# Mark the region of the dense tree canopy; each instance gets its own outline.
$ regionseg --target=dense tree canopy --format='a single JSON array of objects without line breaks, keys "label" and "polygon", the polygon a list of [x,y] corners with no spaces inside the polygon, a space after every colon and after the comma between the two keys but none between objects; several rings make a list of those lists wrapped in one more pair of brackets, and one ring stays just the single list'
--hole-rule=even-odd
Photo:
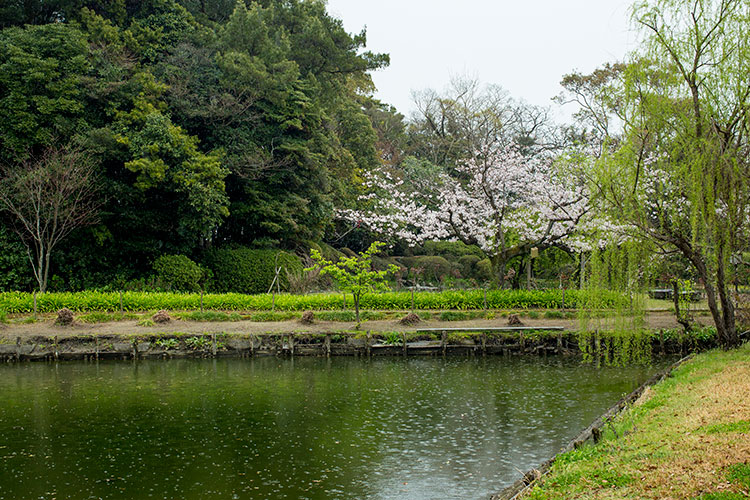
[{"label": "dense tree canopy", "polygon": [[[161,254],[196,254],[211,245],[278,246],[292,248],[309,239],[320,239],[331,225],[334,205],[352,196],[353,179],[378,164],[378,139],[369,110],[380,105],[369,97],[373,88],[368,72],[388,64],[388,56],[364,51],[366,33],[350,35],[339,20],[327,14],[324,1],[259,1],[215,2],[163,0],[61,0],[7,2],[0,10],[0,162],[10,170],[51,147],[82,147],[95,161],[101,201],[99,224],[78,231],[59,245],[51,267],[60,286],[75,288],[106,285],[116,278],[130,279],[151,268],[151,262]],[[12,215],[4,213],[1,225],[11,227]]]}]

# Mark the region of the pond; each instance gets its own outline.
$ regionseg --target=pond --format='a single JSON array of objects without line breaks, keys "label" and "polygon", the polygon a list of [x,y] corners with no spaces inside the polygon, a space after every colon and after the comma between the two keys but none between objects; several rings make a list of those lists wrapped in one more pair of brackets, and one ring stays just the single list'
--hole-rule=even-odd
[{"label": "pond", "polygon": [[582,366],[576,358],[500,357],[479,358],[335,358],[180,360],[172,361],[35,363],[0,366],[0,499],[282,499],[482,499],[499,490],[556,452],[607,408],[654,373],[659,366],[626,368]]}]

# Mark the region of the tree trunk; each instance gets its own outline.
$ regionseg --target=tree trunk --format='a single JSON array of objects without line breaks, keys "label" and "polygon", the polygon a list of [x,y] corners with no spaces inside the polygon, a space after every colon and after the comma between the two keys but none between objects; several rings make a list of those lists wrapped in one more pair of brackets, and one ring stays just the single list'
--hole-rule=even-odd
[{"label": "tree trunk", "polygon": [[735,322],[735,312],[734,305],[731,298],[729,290],[729,283],[727,283],[725,278],[724,259],[720,258],[717,263],[717,286],[722,312],[722,317],[724,329],[724,335],[723,344],[728,347],[738,346],[740,342]]},{"label": "tree trunk", "polygon": [[717,270],[717,284],[719,297],[722,303],[722,309],[720,309],[717,300],[717,291],[714,287],[709,275],[707,267],[701,256],[685,245],[677,245],[680,249],[693,264],[698,272],[699,276],[703,282],[705,290],[709,308],[717,330],[717,335],[719,342],[723,347],[728,348],[739,345],[739,339],[734,322],[734,308],[728,296],[723,277],[723,263],[719,258]]},{"label": "tree trunk", "polygon": [[354,293],[353,298],[355,309],[356,320],[357,324],[357,328],[359,328],[360,322],[360,313],[359,309],[360,301],[360,297],[358,293]]},{"label": "tree trunk", "polygon": [[493,278],[492,279],[493,283],[496,284],[499,289],[503,289],[505,285],[506,263],[505,259],[499,254],[490,257]]},{"label": "tree trunk", "polygon": [[675,311],[675,315],[678,323],[682,325],[685,333],[687,333],[691,330],[691,326],[690,322],[687,317],[683,317],[683,316],[680,310],[679,299],[679,284],[676,278],[672,283],[673,285],[673,302]]}]

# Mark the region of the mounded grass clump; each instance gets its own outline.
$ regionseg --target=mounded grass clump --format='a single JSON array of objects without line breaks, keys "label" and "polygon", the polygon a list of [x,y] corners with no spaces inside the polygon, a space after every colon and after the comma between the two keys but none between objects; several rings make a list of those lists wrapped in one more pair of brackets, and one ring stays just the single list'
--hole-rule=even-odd
[{"label": "mounded grass clump", "polygon": [[413,326],[420,323],[421,321],[420,317],[414,313],[410,313],[406,315],[406,316],[399,320],[399,324],[407,326]]},{"label": "mounded grass clump", "polygon": [[74,316],[72,311],[66,308],[61,308],[57,313],[57,317],[54,323],[61,326],[69,326],[73,324],[74,320]]},{"label": "mounded grass clump", "polygon": [[311,311],[307,311],[302,314],[302,316],[299,321],[300,323],[305,325],[309,325],[314,323],[314,313]]},{"label": "mounded grass clump", "polygon": [[166,310],[160,310],[151,317],[152,321],[157,324],[163,324],[167,323],[171,321],[171,318],[169,314]]}]

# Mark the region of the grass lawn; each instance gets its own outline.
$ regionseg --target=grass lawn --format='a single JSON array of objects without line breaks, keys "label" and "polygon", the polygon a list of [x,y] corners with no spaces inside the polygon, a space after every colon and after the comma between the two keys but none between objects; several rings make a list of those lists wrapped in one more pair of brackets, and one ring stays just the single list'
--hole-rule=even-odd
[{"label": "grass lawn", "polygon": [[750,498],[750,343],[728,352],[714,350],[697,356],[674,371],[672,376],[646,392],[631,409],[620,415],[606,431],[604,440],[597,445],[588,445],[559,457],[541,484],[525,495],[524,499],[677,499],[730,500]]}]

